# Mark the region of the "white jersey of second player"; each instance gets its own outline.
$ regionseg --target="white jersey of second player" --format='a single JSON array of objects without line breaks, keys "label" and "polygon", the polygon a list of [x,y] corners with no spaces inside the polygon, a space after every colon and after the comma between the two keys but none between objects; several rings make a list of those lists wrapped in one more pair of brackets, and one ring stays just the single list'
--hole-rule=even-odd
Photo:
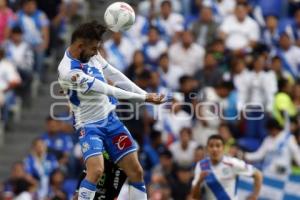
[{"label": "white jersey of second player", "polygon": [[[216,165],[211,165],[211,173],[213,173],[220,184],[226,192],[228,196],[229,196],[231,200],[237,200],[237,178],[239,175],[246,176],[253,176],[256,169],[251,165],[247,164],[243,161],[236,158],[225,156],[224,156],[220,162]],[[216,196],[215,195],[207,185],[204,180],[203,186],[205,190],[205,197],[202,199],[213,200],[217,200]],[[195,186],[200,177],[201,171],[200,160],[196,165],[195,169],[194,178],[192,184],[194,186]]]},{"label": "white jersey of second player", "polygon": [[[116,99],[111,96],[115,96],[118,98],[130,99],[131,98],[140,100],[144,100],[146,92],[141,89],[134,84],[122,74],[111,66],[99,53],[91,58],[88,63],[81,63],[79,60],[72,58],[68,50],[67,50],[58,68],[59,77],[58,79],[64,93],[68,95],[74,117],[75,124],[75,128],[78,128],[84,125],[96,122],[105,119],[115,108]],[[126,86],[127,91],[112,87],[107,84],[106,78],[115,82],[115,83],[119,81],[124,87]],[[94,85],[98,85],[98,90],[93,90]],[[101,85],[98,83],[106,83]],[[128,92],[130,90],[135,93]]]}]

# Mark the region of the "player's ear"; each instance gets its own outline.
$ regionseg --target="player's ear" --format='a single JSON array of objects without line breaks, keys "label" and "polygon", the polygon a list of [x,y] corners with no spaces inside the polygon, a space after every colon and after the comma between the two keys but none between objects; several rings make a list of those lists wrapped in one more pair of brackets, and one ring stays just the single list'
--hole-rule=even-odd
[{"label": "player's ear", "polygon": [[82,40],[79,40],[77,44],[77,48],[80,50],[83,50],[84,44]]}]

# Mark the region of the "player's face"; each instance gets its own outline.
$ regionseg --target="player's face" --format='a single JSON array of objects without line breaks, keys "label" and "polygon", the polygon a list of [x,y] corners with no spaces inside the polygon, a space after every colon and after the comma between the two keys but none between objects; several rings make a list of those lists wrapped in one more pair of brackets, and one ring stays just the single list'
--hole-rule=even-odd
[{"label": "player's face", "polygon": [[207,150],[210,157],[212,161],[218,161],[222,158],[224,151],[224,146],[221,140],[215,139],[213,139],[209,141],[207,146]]},{"label": "player's face", "polygon": [[82,50],[80,54],[79,60],[84,63],[87,63],[91,57],[97,54],[97,50],[99,45],[99,41],[95,40],[91,41],[84,43],[85,44],[81,46]]}]

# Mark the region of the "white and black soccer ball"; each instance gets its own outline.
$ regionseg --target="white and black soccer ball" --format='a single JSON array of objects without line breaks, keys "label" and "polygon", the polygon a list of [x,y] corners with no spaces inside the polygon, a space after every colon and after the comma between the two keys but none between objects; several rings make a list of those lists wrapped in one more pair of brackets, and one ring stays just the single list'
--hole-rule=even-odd
[{"label": "white and black soccer ball", "polygon": [[124,2],[116,2],[110,5],[109,5],[105,12],[104,16],[104,20],[108,29],[109,29],[114,32],[126,31],[127,30],[134,24],[135,20],[135,13],[132,7],[128,4]]}]

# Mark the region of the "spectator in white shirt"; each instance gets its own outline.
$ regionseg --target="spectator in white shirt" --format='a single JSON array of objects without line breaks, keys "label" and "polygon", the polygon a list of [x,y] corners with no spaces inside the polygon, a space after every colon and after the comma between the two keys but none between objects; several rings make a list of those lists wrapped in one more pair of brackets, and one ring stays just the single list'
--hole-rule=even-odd
[{"label": "spectator in white shirt", "polygon": [[179,166],[183,166],[188,167],[192,166],[193,162],[193,158],[195,151],[196,147],[197,149],[197,144],[196,142],[192,140],[192,132],[190,128],[184,128],[180,130],[180,133],[179,140],[170,145],[169,150],[172,152],[175,163]]},{"label": "spectator in white shirt", "polygon": [[5,47],[6,54],[8,59],[12,62],[14,63],[18,70],[25,71],[30,74],[33,69],[33,53],[31,48],[28,43],[23,40],[23,33],[20,27],[14,27],[11,32],[10,37],[10,39],[6,42]]},{"label": "spectator in white shirt", "polygon": [[127,38],[121,35],[123,34],[119,32],[115,32],[112,36],[112,39],[109,40],[104,43],[104,48],[107,54],[107,59],[109,63],[117,67],[120,71],[124,72],[131,63],[136,47],[132,45],[131,41]]},{"label": "spectator in white shirt", "polygon": [[162,53],[166,52],[168,47],[166,42],[165,41],[160,39],[160,37],[158,29],[155,27],[153,26],[149,28],[148,37],[147,41],[143,44],[143,51],[145,59],[145,63],[150,65],[153,69],[156,69],[157,67],[159,58]]},{"label": "spectator in white shirt", "polygon": [[[14,64],[9,61],[10,60],[4,59],[0,56],[0,90],[5,92],[15,88],[21,83],[21,79]],[[1,52],[0,54],[2,54]]]},{"label": "spectator in white shirt", "polygon": [[213,135],[218,134],[218,131],[221,120],[224,120],[225,115],[223,110],[227,108],[228,104],[227,98],[230,93],[231,87],[229,83],[221,81],[214,87],[205,87],[201,92],[202,99],[201,100],[196,107],[196,118],[197,120],[193,128],[193,137],[199,145],[205,146],[208,138]]},{"label": "spectator in white shirt", "polygon": [[251,51],[259,39],[260,34],[259,27],[256,21],[255,21],[248,16],[246,4],[237,4],[235,11],[235,14],[228,17],[224,20],[220,27],[221,37],[226,40],[225,41],[226,47],[240,54],[246,51],[247,52]]},{"label": "spectator in white shirt", "polygon": [[191,127],[191,119],[192,117],[186,112],[182,110],[182,105],[184,101],[184,96],[180,93],[177,93],[173,94],[173,100],[171,103],[170,109],[166,109],[159,117],[157,121],[154,126],[155,129],[162,132],[162,136],[164,141],[166,144],[170,144],[176,140],[179,136],[180,130],[185,127]]},{"label": "spectator in white shirt", "polygon": [[158,71],[160,75],[162,85],[174,91],[179,89],[179,80],[181,76],[185,73],[180,67],[172,65],[170,63],[169,57],[167,53],[164,53],[160,56],[159,61],[159,67]]},{"label": "spectator in white shirt", "polygon": [[236,5],[236,1],[234,0],[204,0],[203,4],[206,6],[212,7],[214,11],[214,15],[217,21],[220,22],[224,20],[224,18],[225,18],[233,13]]},{"label": "spectator in white shirt", "polygon": [[180,66],[185,72],[186,75],[192,75],[198,70],[202,68],[203,60],[205,54],[205,50],[203,48],[193,41],[193,37],[190,31],[184,31],[182,34],[181,41],[176,43],[170,46],[169,53],[170,60],[172,65]]},{"label": "spectator in white shirt", "polygon": [[273,109],[274,96],[277,91],[277,81],[275,73],[272,71],[265,71],[264,68],[266,65],[266,61],[264,55],[259,55],[254,59],[252,72],[250,71],[246,84],[246,88],[242,92],[238,94],[239,96],[238,108],[244,109],[244,114],[246,121],[245,136],[254,138],[258,140],[262,140],[266,136],[265,123],[266,116],[271,114]]},{"label": "spectator in white shirt", "polygon": [[183,28],[184,19],[182,15],[178,13],[173,12],[172,7],[172,2],[169,0],[165,0],[161,2],[161,7],[160,16],[154,20],[154,25],[158,27],[158,28],[162,34],[163,39],[167,41],[169,43],[177,39],[179,35],[179,33],[183,31],[184,27]]},{"label": "spectator in white shirt", "polygon": [[243,105],[250,105],[248,104],[262,106],[263,109],[268,112],[272,112],[274,96],[277,91],[277,81],[275,73],[272,71],[265,71],[264,69],[266,65],[266,61],[264,55],[258,55],[254,60],[253,64],[253,68],[247,76],[245,74],[246,88],[239,93],[240,97],[240,102],[238,102],[239,108],[243,107]]},{"label": "spectator in white shirt", "polygon": [[266,124],[268,132],[268,136],[264,140],[262,144],[256,152],[250,153],[245,153],[245,158],[250,161],[263,161],[263,172],[268,175],[276,176],[281,177],[287,177],[291,172],[291,166],[293,160],[300,167],[300,150],[295,138],[288,130],[284,130],[277,121],[276,119],[270,118]]},{"label": "spectator in white shirt", "polygon": [[22,80],[22,84],[19,91],[21,96],[25,101],[25,102],[29,103],[31,83],[33,76],[32,78],[33,66],[33,60],[34,62],[33,52],[30,46],[22,38],[22,32],[21,28],[18,27],[14,27],[11,32],[10,40],[7,41],[5,45],[6,54],[8,59],[9,60],[15,65],[20,75]]},{"label": "spectator in white shirt", "polygon": [[288,34],[284,32],[283,34],[282,32],[280,38],[279,43],[279,47],[276,52],[274,52],[272,53],[278,56],[279,56],[283,64],[284,70],[286,71],[295,79],[299,78],[300,70],[299,65],[300,67],[300,48],[296,46],[291,43],[291,40]]}]

